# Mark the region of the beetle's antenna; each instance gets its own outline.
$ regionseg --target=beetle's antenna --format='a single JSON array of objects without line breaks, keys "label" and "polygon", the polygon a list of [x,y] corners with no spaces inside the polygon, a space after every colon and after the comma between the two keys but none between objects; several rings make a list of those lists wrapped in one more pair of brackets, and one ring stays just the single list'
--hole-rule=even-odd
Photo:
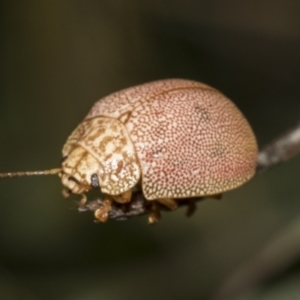
[{"label": "beetle's antenna", "polygon": [[25,176],[29,176],[50,175],[56,174],[60,172],[61,172],[61,168],[54,168],[54,169],[39,171],[30,171],[18,172],[14,172],[0,173],[0,178],[11,177]]}]

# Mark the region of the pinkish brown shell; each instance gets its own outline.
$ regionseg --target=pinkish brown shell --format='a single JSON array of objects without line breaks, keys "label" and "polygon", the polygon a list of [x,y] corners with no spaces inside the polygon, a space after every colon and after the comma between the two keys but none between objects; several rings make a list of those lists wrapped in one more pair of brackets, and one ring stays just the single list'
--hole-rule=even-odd
[{"label": "pinkish brown shell", "polygon": [[215,89],[204,84],[188,80],[172,79],[153,82],[126,89],[108,96],[98,101],[87,115],[86,120],[100,116],[114,118],[122,122],[127,129],[137,155],[142,175],[142,187],[145,198],[149,200],[167,198],[183,198],[218,194],[235,188],[247,181],[254,175],[257,155],[257,146],[255,137],[246,119],[232,102]]}]

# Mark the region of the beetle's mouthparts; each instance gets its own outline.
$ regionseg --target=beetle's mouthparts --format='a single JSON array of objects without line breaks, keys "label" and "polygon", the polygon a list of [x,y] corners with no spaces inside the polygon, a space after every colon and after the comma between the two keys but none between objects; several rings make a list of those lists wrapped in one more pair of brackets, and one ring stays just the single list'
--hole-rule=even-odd
[{"label": "beetle's mouthparts", "polygon": [[61,176],[62,180],[62,183],[71,193],[76,194],[81,194],[89,190],[90,188],[90,187],[88,188],[83,184],[80,182],[80,180],[71,175],[64,173],[63,172]]}]

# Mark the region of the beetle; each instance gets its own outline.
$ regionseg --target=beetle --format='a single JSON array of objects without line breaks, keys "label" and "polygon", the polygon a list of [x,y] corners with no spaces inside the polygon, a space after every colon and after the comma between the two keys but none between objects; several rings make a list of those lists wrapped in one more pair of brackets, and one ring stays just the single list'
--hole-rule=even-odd
[{"label": "beetle", "polygon": [[84,119],[71,134],[63,147],[61,168],[43,171],[6,173],[0,174],[0,177],[7,177],[25,175],[59,174],[65,188],[64,195],[79,194],[83,196],[82,205],[86,200],[85,192],[98,187],[105,196],[105,205],[94,212],[98,220],[105,222],[108,218],[110,207],[113,202],[122,203],[130,202],[133,191],[141,189],[146,200],[152,204],[148,220],[151,224],[159,219],[158,203],[172,209],[176,208],[180,199],[215,196],[238,187],[252,178],[255,172],[258,148],[254,134],[246,119],[233,102],[217,90],[205,84],[191,80],[177,79],[169,79],[151,82],[122,90],[98,100]]}]

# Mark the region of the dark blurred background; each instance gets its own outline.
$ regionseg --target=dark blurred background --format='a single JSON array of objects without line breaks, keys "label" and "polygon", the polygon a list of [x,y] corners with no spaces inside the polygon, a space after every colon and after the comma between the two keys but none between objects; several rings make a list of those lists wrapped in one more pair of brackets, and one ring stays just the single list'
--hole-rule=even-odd
[{"label": "dark blurred background", "polygon": [[[29,0],[25,1],[1,1],[0,8],[1,52],[0,57],[1,94],[0,99],[0,172],[54,168],[60,166],[61,150],[66,138],[87,113],[97,99],[120,89],[153,80],[168,78],[186,78],[205,82],[219,89],[237,104],[252,124],[260,146],[270,141],[299,120],[300,104],[300,17],[300,2],[296,0],[256,0],[234,1],[177,0],[151,1],[130,0],[46,1]],[[76,197],[66,200],[62,197],[60,180],[56,176],[6,179],[0,180],[0,299],[85,299],[125,300],[146,299],[300,299],[300,187],[299,183],[300,161],[299,157],[255,178],[243,187],[225,194],[221,201],[209,200],[199,204],[196,214],[190,219],[185,218],[183,209],[164,214],[160,224],[148,226],[145,217],[99,225],[94,225],[92,214],[79,214],[75,208]]]}]

